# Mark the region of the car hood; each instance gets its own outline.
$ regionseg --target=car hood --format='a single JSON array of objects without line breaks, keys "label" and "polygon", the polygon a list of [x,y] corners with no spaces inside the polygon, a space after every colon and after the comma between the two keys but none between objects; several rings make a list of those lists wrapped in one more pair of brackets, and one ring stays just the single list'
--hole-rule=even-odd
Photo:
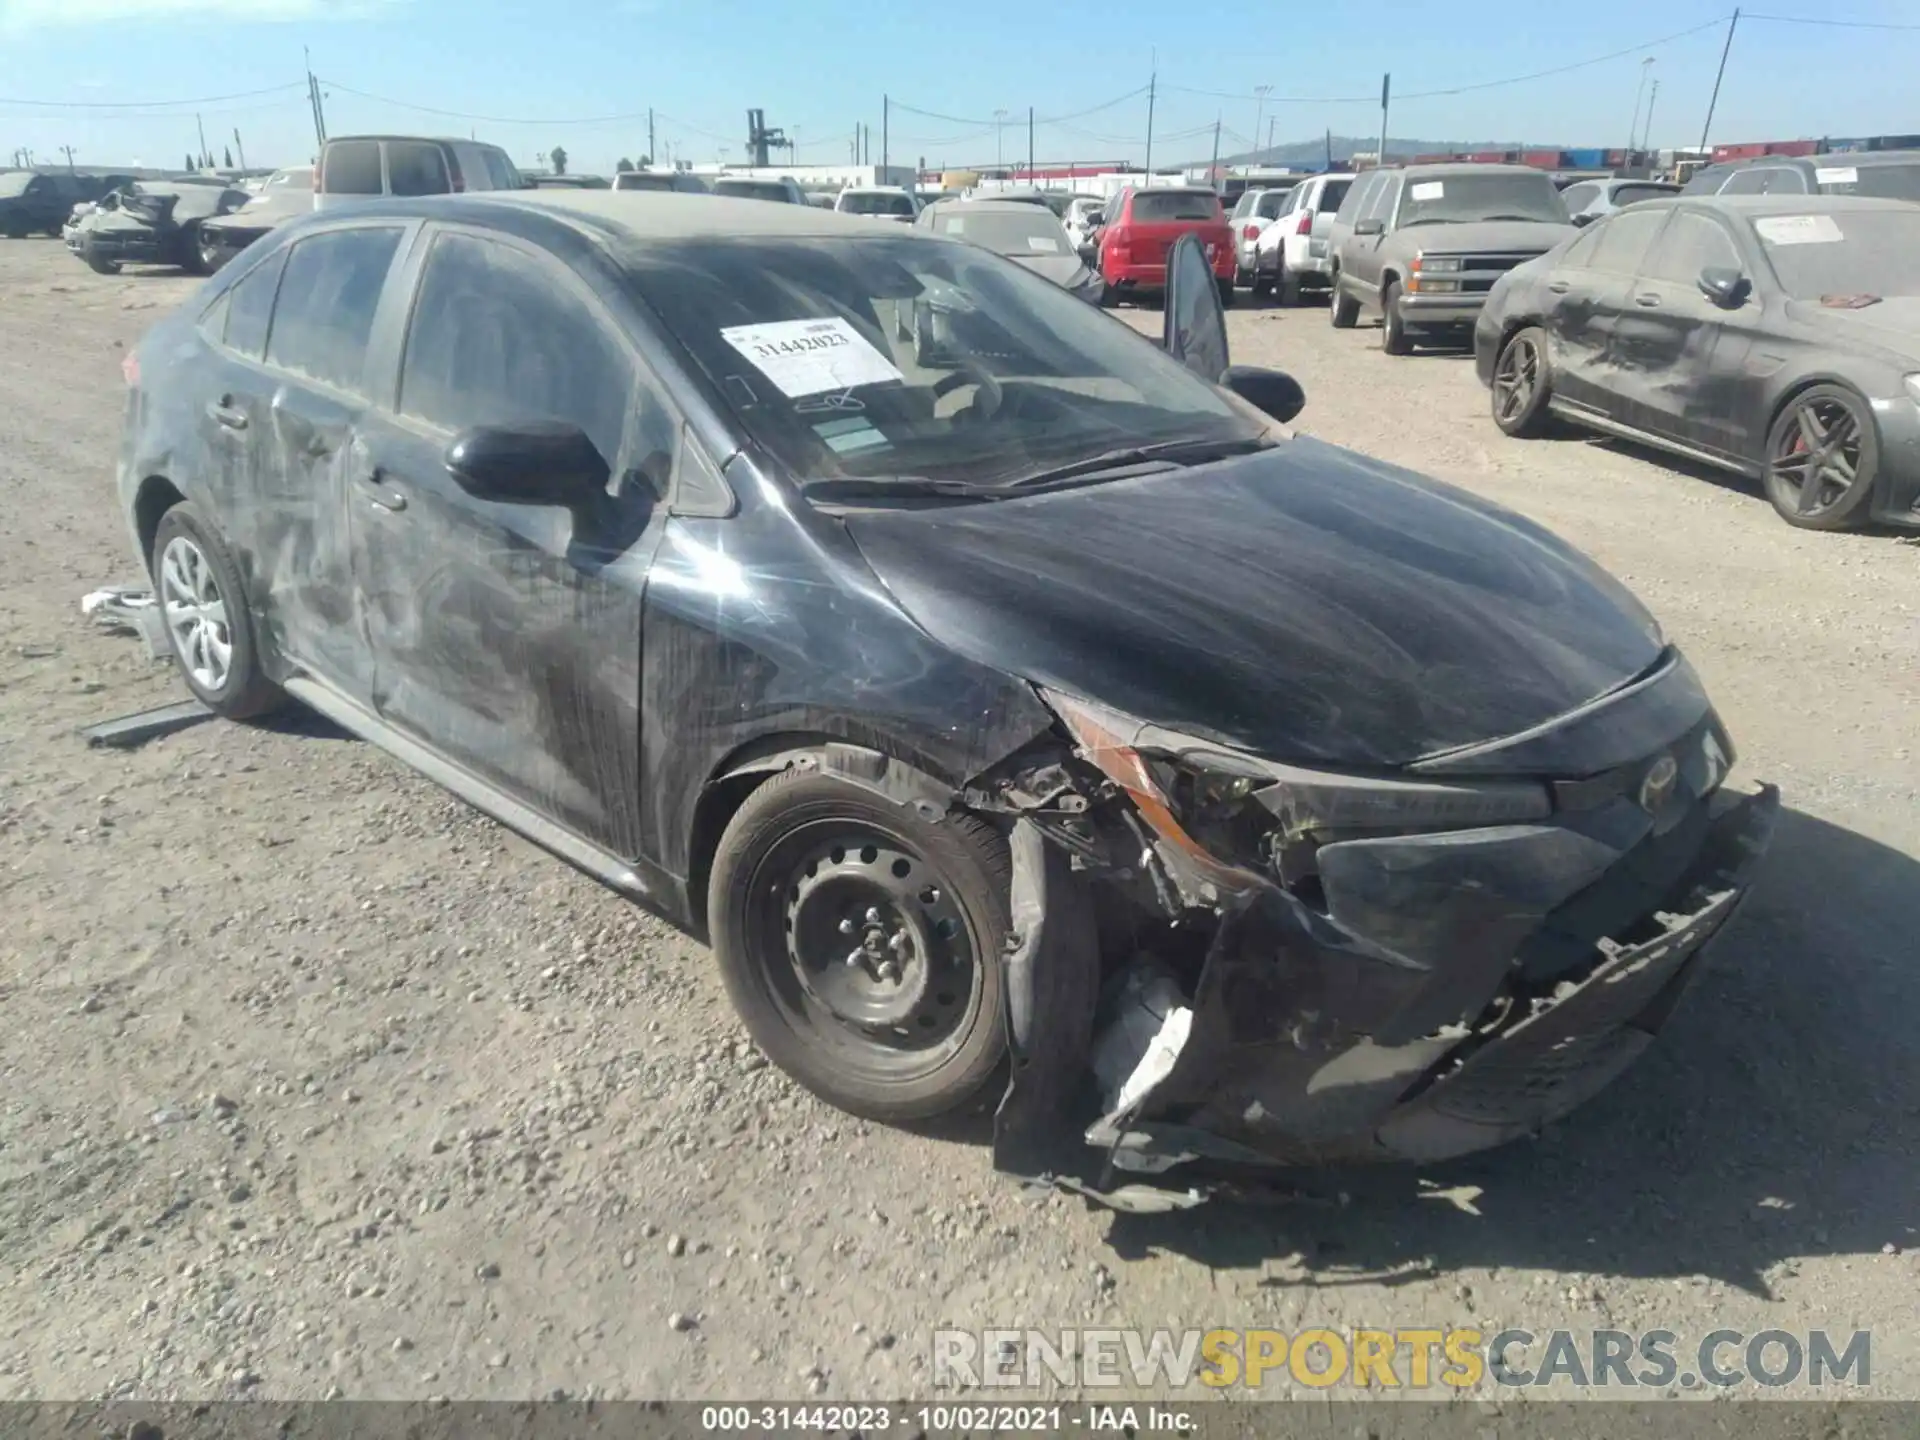
[{"label": "car hood", "polygon": [[1663,652],[1656,625],[1625,588],[1551,533],[1516,515],[1425,477],[1306,438],[1238,459],[996,502],[848,513],[843,520],[874,571],[918,625],[965,657],[1172,729],[1279,758],[1384,767],[1534,727],[1620,686],[1651,667]]},{"label": "car hood", "polygon": [[1910,360],[1920,357],[1920,297],[1889,297],[1857,310],[1822,305],[1816,301],[1795,300],[1789,303],[1789,313],[1797,320],[1836,338],[1843,337],[1856,343],[1875,346],[1891,355]]},{"label": "car hood", "polygon": [[1396,240],[1428,253],[1461,253],[1471,251],[1545,251],[1578,233],[1573,225],[1545,222],[1483,221],[1407,226],[1396,232]]},{"label": "car hood", "polygon": [[281,191],[271,195],[256,197],[219,219],[219,223],[232,228],[270,229],[299,217],[312,214],[314,207],[312,191]]},{"label": "car hood", "polygon": [[1007,257],[1015,263],[1059,286],[1071,288],[1090,275],[1087,268],[1077,253],[1056,255],[1019,255]]}]

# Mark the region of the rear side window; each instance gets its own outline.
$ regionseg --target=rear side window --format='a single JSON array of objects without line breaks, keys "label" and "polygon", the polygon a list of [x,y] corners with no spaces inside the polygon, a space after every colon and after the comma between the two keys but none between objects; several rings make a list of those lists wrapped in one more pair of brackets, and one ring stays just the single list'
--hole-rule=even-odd
[{"label": "rear side window", "polygon": [[1362,178],[1343,195],[1337,207],[1337,219],[1341,224],[1351,225],[1363,215],[1372,193],[1382,178],[1376,173]]},{"label": "rear side window", "polygon": [[1149,189],[1135,192],[1131,218],[1136,223],[1152,223],[1218,220],[1222,218],[1221,200],[1214,192],[1162,190]]},{"label": "rear side window", "polygon": [[1583,182],[1569,187],[1562,192],[1562,198],[1569,212],[1573,214],[1579,214],[1595,202],[1601,195],[1601,186],[1593,182]]},{"label": "rear side window", "polygon": [[1659,185],[1621,185],[1614,190],[1613,199],[1615,206],[1620,207],[1647,200],[1666,197],[1675,193],[1671,188]]},{"label": "rear side window", "polygon": [[1293,193],[1292,191],[1267,191],[1260,195],[1256,208],[1257,215],[1264,219],[1275,219],[1286,210]]},{"label": "rear side window", "polygon": [[326,232],[298,242],[288,252],[279,300],[274,310],[266,354],[267,361],[349,393],[363,393],[365,354],[384,283],[403,233],[399,227],[368,227]]},{"label": "rear side window", "polygon": [[440,429],[457,431],[473,425],[561,419],[581,426],[611,466],[617,463],[634,388],[634,372],[626,352],[586,302],[544,266],[512,247],[462,234],[442,234],[432,244],[419,290],[403,360],[399,410]]},{"label": "rear side window", "polygon": [[321,189],[327,194],[378,195],[382,193],[383,187],[379,142],[370,140],[345,140],[328,144],[323,157],[323,173]]},{"label": "rear side window", "polygon": [[286,251],[281,249],[245,276],[228,292],[228,308],[224,338],[227,347],[252,360],[259,361],[264,357],[275,300],[286,258]]},{"label": "rear side window", "polygon": [[1314,204],[1315,213],[1322,213],[1339,210],[1350,192],[1353,182],[1349,180],[1327,181]]},{"label": "rear side window", "polygon": [[1637,274],[1652,242],[1667,217],[1665,211],[1626,210],[1603,222],[1592,258],[1588,263],[1594,269],[1612,274],[1631,275]]},{"label": "rear side window", "polygon": [[387,142],[387,163],[390,193],[396,196],[416,196],[446,194],[452,189],[445,157],[439,146],[425,142]]}]

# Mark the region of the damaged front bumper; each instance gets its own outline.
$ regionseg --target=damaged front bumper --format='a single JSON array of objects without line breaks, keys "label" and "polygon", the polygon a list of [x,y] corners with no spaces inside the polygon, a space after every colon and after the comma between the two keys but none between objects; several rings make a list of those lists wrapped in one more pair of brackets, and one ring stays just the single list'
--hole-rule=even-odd
[{"label": "damaged front bumper", "polygon": [[[1293,888],[1221,865],[1210,878],[1168,867],[1171,888],[1209,887],[1217,920],[1199,963],[1180,968],[1142,952],[1112,982],[1091,1038],[1059,981],[1036,1002],[1015,976],[1030,1011],[1014,1034],[1015,1069],[996,1132],[996,1166],[1011,1173],[1050,1180],[1125,1209],[1194,1204],[1214,1187],[1271,1168],[1380,1160],[1432,1162],[1492,1147],[1539,1129],[1605,1088],[1649,1046],[1745,893],[1778,814],[1777,790],[1727,791],[1699,755],[1723,756],[1724,736],[1710,714],[1661,753],[1696,758],[1666,775],[1674,798],[1653,815],[1633,792],[1575,795],[1547,821],[1372,838],[1326,846],[1319,853],[1319,891],[1307,904]],[[1025,955],[1026,975],[1065,974],[1083,1002],[1088,959]],[[1021,927],[1022,950],[1063,943],[1059,924],[1047,936]],[[1072,888],[1057,856],[1050,884]],[[1043,874],[1030,859],[1015,874]]]}]

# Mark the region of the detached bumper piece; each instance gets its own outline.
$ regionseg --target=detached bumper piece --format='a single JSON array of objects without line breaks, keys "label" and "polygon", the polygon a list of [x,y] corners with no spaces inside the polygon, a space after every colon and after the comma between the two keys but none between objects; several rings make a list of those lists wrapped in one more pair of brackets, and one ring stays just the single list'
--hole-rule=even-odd
[{"label": "detached bumper piece", "polygon": [[[1607,1086],[1648,1047],[1699,970],[1705,950],[1739,906],[1778,817],[1778,791],[1769,785],[1752,794],[1719,791],[1700,804],[1697,849],[1673,882],[1595,941],[1575,964],[1537,965],[1538,949],[1486,915],[1460,933],[1445,966],[1428,967],[1359,941],[1277,888],[1251,895],[1223,917],[1189,999],[1176,980],[1143,959],[1122,975],[1092,1050],[1103,1112],[1083,1133],[1098,1170],[1050,1180],[1119,1209],[1154,1210],[1190,1206],[1212,1194],[1233,1193],[1272,1168],[1375,1160],[1433,1162],[1504,1144],[1561,1117]],[[1474,1016],[1408,1035],[1404,1022],[1430,1006],[1435,982],[1446,971],[1494,995]],[[1617,875],[1556,908],[1555,915],[1578,914],[1582,898],[1618,899]]]}]

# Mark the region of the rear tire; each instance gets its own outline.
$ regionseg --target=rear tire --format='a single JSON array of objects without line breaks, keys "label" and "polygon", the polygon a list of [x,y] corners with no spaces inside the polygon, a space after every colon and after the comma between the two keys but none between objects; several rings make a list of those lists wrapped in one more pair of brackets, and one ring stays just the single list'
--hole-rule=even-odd
[{"label": "rear tire", "polygon": [[1296,307],[1301,303],[1301,288],[1299,279],[1286,270],[1283,260],[1277,283],[1278,303],[1283,307],[1289,308]]},{"label": "rear tire", "polygon": [[1356,326],[1359,316],[1359,302],[1346,294],[1337,274],[1332,284],[1329,311],[1331,326],[1336,329],[1351,329]]},{"label": "rear tire", "polygon": [[172,653],[191,692],[210,709],[227,719],[242,720],[264,715],[284,703],[284,693],[266,677],[260,665],[256,624],[235,562],[215,526],[190,502],[181,502],[161,516],[149,558],[150,571]]},{"label": "rear tire", "polygon": [[1256,267],[1253,276],[1251,286],[1251,293],[1256,299],[1265,298],[1272,294],[1274,286],[1272,277],[1264,273]]},{"label": "rear tire", "polygon": [[847,1112],[887,1124],[929,1120],[969,1106],[980,1097],[1006,1056],[1003,957],[1009,932],[1010,851],[1001,835],[972,816],[951,813],[935,821],[837,777],[796,768],[754,790],[726,828],[714,857],[707,904],[713,947],[726,988],[745,1027],[772,1062],[810,1091]]},{"label": "rear tire", "polygon": [[116,275],[120,273],[121,267],[120,262],[104,259],[90,253],[85,255],[85,263],[95,272],[104,275]]},{"label": "rear tire", "polygon": [[1400,288],[1397,282],[1387,282],[1382,299],[1382,348],[1385,354],[1392,356],[1404,356],[1413,354],[1414,346],[1399,312]]}]

